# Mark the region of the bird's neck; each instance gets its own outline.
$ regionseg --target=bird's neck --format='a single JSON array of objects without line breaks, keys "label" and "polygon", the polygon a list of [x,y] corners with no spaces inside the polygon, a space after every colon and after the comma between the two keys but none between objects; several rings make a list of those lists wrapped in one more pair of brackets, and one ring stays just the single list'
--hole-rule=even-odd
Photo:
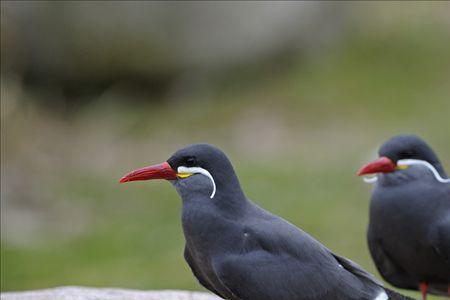
[{"label": "bird's neck", "polygon": [[229,215],[237,218],[244,215],[248,206],[250,202],[246,197],[241,189],[240,191],[235,191],[232,193],[220,194],[217,198],[211,199],[214,206],[220,214],[225,215]]},{"label": "bird's neck", "polygon": [[217,214],[221,212],[226,213],[232,211],[239,212],[243,210],[249,202],[245,195],[241,189],[231,188],[226,188],[218,186],[217,191],[212,199],[208,194],[204,193],[194,193],[182,194],[181,197],[183,201],[183,205],[194,206],[206,206],[216,210]]}]

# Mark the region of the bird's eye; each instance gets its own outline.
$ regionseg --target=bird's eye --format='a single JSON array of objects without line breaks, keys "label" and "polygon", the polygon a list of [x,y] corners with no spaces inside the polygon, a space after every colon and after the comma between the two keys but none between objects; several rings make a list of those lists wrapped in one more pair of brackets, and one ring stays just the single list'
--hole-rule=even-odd
[{"label": "bird's eye", "polygon": [[190,157],[186,159],[186,166],[189,167],[194,167],[196,164],[196,159],[194,157]]},{"label": "bird's eye", "polygon": [[402,157],[404,157],[409,158],[414,156],[414,155],[413,151],[409,150],[405,150],[407,151],[402,152]]}]

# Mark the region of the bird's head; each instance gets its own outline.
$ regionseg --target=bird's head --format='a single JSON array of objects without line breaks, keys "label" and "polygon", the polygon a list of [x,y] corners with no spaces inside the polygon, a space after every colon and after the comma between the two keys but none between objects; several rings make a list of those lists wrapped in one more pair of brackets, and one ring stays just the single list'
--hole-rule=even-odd
[{"label": "bird's head", "polygon": [[434,170],[441,176],[446,176],[445,173],[437,156],[428,144],[420,138],[414,135],[400,135],[391,138],[382,145],[379,150],[379,158],[366,164],[358,171],[357,175],[361,176],[363,175],[381,173],[389,173],[408,169],[410,165],[422,165]]},{"label": "bird's head", "polygon": [[172,181],[182,195],[189,192],[197,194],[208,195],[209,198],[213,198],[217,193],[233,184],[240,189],[236,176],[231,163],[226,156],[220,149],[208,144],[193,144],[177,151],[165,162],[135,170],[127,174],[120,179],[120,183],[140,180],[163,179]]}]

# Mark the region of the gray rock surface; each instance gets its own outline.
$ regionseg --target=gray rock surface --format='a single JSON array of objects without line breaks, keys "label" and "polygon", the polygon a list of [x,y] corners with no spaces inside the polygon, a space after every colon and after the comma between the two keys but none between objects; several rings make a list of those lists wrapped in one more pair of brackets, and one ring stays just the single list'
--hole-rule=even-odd
[{"label": "gray rock surface", "polygon": [[48,289],[19,292],[6,292],[1,294],[1,300],[216,300],[222,299],[209,293],[186,291],[173,290],[153,291],[146,291],[112,288],[100,288],[80,287],[70,286],[68,287],[60,287]]}]

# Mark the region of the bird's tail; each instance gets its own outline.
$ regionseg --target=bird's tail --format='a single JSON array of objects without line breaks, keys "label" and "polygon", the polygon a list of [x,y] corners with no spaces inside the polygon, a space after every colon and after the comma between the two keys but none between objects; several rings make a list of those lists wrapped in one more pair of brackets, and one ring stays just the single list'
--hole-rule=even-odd
[{"label": "bird's tail", "polygon": [[390,300],[414,300],[414,299],[403,295],[396,292],[392,290],[385,288],[386,294],[387,292],[388,298]]}]

